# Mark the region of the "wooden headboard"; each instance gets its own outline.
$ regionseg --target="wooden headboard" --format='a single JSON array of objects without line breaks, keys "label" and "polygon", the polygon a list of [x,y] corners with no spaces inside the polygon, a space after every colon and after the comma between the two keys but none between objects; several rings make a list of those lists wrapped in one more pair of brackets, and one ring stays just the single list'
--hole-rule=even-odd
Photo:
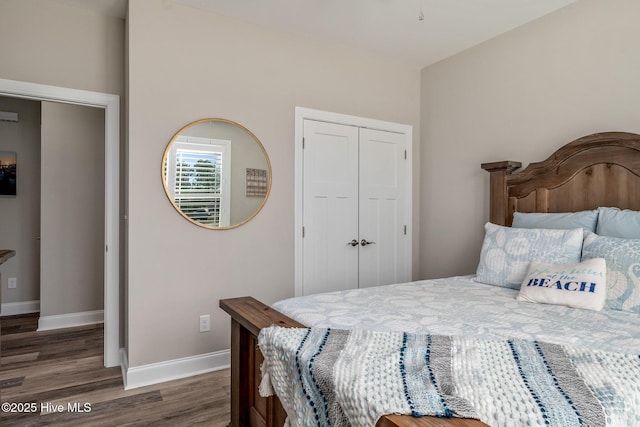
[{"label": "wooden headboard", "polygon": [[640,135],[626,132],[608,132],[589,135],[568,143],[542,162],[532,163],[524,169],[520,170],[521,162],[506,161],[481,164],[482,168],[490,172],[490,222],[501,225],[511,225],[514,212],[573,212],[605,206],[618,207],[624,209],[640,210]]}]

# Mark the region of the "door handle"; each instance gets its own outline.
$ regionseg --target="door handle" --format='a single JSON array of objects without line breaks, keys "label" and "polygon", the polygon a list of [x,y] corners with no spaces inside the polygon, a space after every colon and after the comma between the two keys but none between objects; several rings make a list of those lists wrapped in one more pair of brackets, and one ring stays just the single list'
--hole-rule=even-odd
[{"label": "door handle", "polygon": [[361,239],[363,240],[359,243],[363,246],[369,245],[371,244],[375,244],[375,242],[369,242],[365,240],[367,239]]},{"label": "door handle", "polygon": [[357,240],[353,239],[352,241],[347,243],[347,245],[356,246],[359,244]]}]

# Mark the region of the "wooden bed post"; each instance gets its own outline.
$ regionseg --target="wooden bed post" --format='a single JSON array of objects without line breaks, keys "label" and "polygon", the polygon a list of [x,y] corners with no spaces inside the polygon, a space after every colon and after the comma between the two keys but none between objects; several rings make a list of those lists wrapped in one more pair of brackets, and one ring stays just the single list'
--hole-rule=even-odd
[{"label": "wooden bed post", "polygon": [[490,173],[490,222],[495,224],[504,226],[508,225],[509,216],[508,205],[507,176],[517,169],[521,167],[521,163],[514,161],[500,161],[502,162],[483,163],[480,167]]},{"label": "wooden bed post", "polygon": [[234,392],[231,395],[231,421],[230,426],[242,426],[249,425],[248,413],[249,415],[248,401],[241,398],[243,391],[245,396],[250,393],[247,372],[251,371],[248,363],[247,350],[250,344],[247,330],[234,319],[231,319],[231,375],[232,381],[231,386]]},{"label": "wooden bed post", "polygon": [[262,355],[257,345],[257,338],[261,329],[273,325],[277,325],[285,327],[305,327],[303,325],[278,312],[261,302],[249,297],[242,297],[220,300],[219,304],[222,309],[231,315],[231,420],[230,427],[242,427],[246,426],[261,427],[281,427],[284,423],[286,414],[279,400],[274,396],[267,398],[259,397],[258,386],[260,382],[260,371],[259,367],[262,360]]}]

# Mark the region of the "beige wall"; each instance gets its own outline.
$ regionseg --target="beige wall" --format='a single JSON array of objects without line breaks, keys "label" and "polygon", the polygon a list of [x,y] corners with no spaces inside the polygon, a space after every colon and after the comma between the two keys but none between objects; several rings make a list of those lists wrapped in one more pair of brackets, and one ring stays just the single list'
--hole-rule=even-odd
[{"label": "beige wall", "polygon": [[103,309],[104,245],[104,109],[47,102],[42,102],[41,209],[41,316],[47,316],[98,310]]},{"label": "beige wall", "polygon": [[640,2],[636,0],[583,0],[554,13],[423,70],[421,79],[422,177],[421,208],[421,277],[428,278],[475,272],[483,233],[482,224],[488,220],[488,174],[479,168],[482,162],[516,160],[525,164],[542,160],[567,142],[590,133],[614,130],[640,132],[640,24]]},{"label": "beige wall", "polygon": [[1,0],[0,5],[0,55],[0,78],[116,94],[123,94],[124,23],[122,19],[103,16],[88,10],[49,0]]},{"label": "beige wall", "polygon": [[[129,223],[128,356],[131,367],[229,348],[229,318],[217,306],[220,298],[252,295],[269,303],[293,295],[293,249],[294,107],[300,106],[414,125],[414,135],[419,135],[419,70],[415,67],[334,45],[315,42],[160,0],[130,1],[128,30],[129,44]],[[225,231],[205,230],[189,223],[176,214],[164,194],[160,178],[160,162],[166,144],[176,131],[193,120],[207,117],[223,117],[244,125],[262,141],[272,161],[273,185],[270,197],[261,213],[242,227]],[[212,314],[212,332],[198,333],[199,316],[203,314]],[[419,169],[416,164],[416,191]]]},{"label": "beige wall", "polygon": [[[40,232],[40,102],[0,97],[0,111],[14,112],[18,113],[19,123],[0,121],[0,151],[12,151],[17,153],[17,196],[0,196],[0,248],[16,250],[16,255],[0,267],[0,273],[2,273],[0,300],[1,304],[39,300],[39,287],[40,265],[38,236]],[[8,277],[16,277],[18,287],[9,290],[7,282]]]}]

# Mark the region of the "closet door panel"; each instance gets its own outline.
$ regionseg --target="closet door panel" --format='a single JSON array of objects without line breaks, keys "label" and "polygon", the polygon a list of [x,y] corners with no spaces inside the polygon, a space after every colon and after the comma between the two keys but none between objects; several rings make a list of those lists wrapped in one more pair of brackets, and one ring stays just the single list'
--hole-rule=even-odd
[{"label": "closet door panel", "polygon": [[404,228],[405,184],[404,180],[407,163],[405,157],[404,134],[361,128],[359,139],[359,239],[361,243],[359,258],[359,287],[366,287],[390,284],[406,280],[404,272],[400,267],[404,256],[405,239]]},{"label": "closet door panel", "polygon": [[347,243],[358,238],[358,129],[351,126],[304,120],[303,179],[303,294],[307,295],[315,293],[356,288],[358,283],[358,246],[352,246]]}]

